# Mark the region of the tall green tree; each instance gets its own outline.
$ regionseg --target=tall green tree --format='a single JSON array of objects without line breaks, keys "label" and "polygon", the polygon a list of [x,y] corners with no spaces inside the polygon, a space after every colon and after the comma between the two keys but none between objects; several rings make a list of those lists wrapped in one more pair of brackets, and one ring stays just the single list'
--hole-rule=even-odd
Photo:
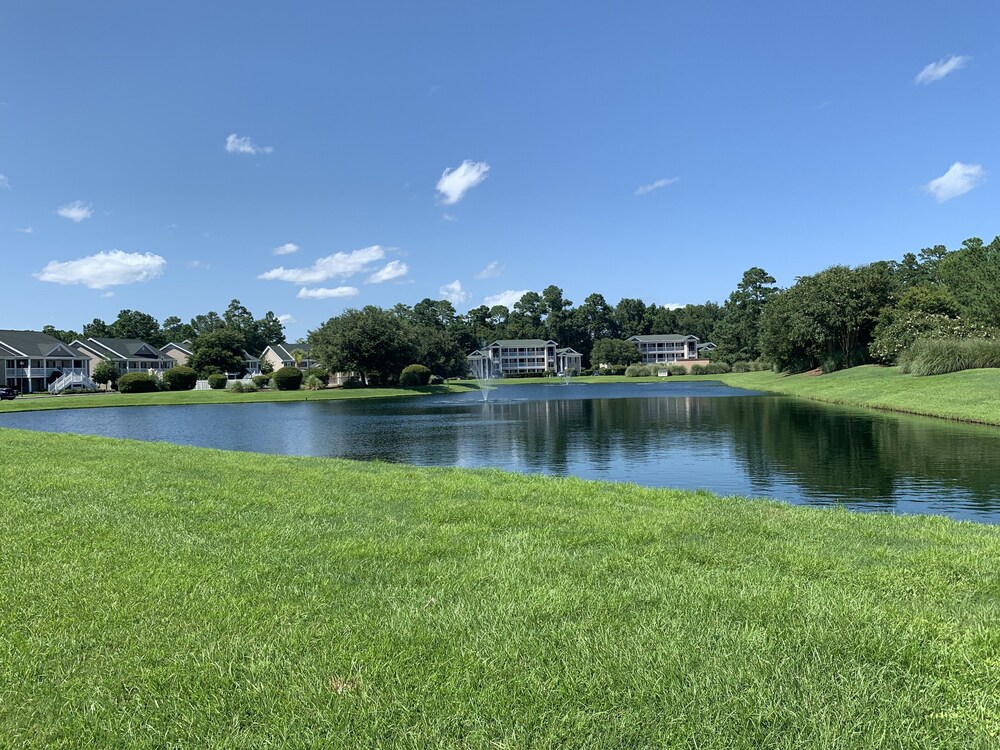
[{"label": "tall green tree", "polygon": [[53,337],[58,339],[64,343],[68,344],[77,339],[80,338],[80,334],[71,330],[60,330],[51,325],[46,325],[42,327],[42,332]]},{"label": "tall green tree", "polygon": [[622,298],[614,308],[614,315],[619,335],[624,338],[639,335],[648,335],[651,331],[651,320],[649,308],[643,300],[635,298]]},{"label": "tall green tree", "polygon": [[639,362],[641,358],[639,348],[633,343],[626,340],[604,338],[595,342],[591,351],[590,360],[594,367],[601,365],[627,365]]},{"label": "tall green tree", "polygon": [[111,338],[112,334],[108,325],[101,318],[94,318],[91,322],[83,326],[82,337],[87,338]]},{"label": "tall green tree", "polygon": [[759,332],[760,318],[766,304],[778,291],[775,278],[759,267],[753,267],[745,271],[736,289],[731,293],[722,310],[722,316],[715,328],[712,341],[717,345],[717,357],[731,363],[737,361],[752,361],[760,358]]},{"label": "tall green tree", "polygon": [[162,334],[158,320],[149,314],[133,310],[126,309],[120,311],[117,318],[109,327],[109,333],[112,338],[129,339],[136,339],[141,340],[155,347],[159,347],[167,343]]},{"label": "tall green tree", "polygon": [[313,354],[331,371],[356,371],[369,385],[385,385],[394,381],[405,366],[412,363],[415,351],[410,324],[394,313],[369,304],[361,309],[349,309],[340,315],[330,319],[317,329],[308,333]]},{"label": "tall green tree", "polygon": [[987,245],[980,238],[974,237],[964,241],[961,248],[942,257],[936,266],[940,279],[951,291],[958,302],[963,317],[980,324],[996,327],[1000,325],[1000,235]]},{"label": "tall green tree", "polygon": [[244,375],[246,371],[245,361],[242,353],[245,347],[245,341],[237,331],[223,328],[199,336],[193,343],[193,353],[187,365],[199,373],[199,377],[205,377],[214,371]]}]

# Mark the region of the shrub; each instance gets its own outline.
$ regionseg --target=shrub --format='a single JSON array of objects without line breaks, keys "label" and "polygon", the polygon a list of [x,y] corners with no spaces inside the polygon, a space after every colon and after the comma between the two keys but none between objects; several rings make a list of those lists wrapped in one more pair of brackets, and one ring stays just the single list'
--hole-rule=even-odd
[{"label": "shrub", "polygon": [[671,376],[688,375],[688,370],[683,365],[675,364],[670,364],[667,369]]},{"label": "shrub", "polygon": [[303,372],[295,367],[282,367],[273,373],[272,378],[277,390],[286,391],[290,391],[299,390],[302,384],[303,378]]},{"label": "shrub", "polygon": [[417,364],[411,364],[404,368],[400,376],[399,383],[402,386],[420,386],[428,384],[431,374],[430,369],[423,365]]},{"label": "shrub", "polygon": [[327,384],[330,374],[327,369],[317,366],[304,369],[304,380],[307,380],[311,376],[315,377],[321,381],[324,386]]},{"label": "shrub", "polygon": [[989,339],[954,339],[918,339],[899,356],[899,365],[902,372],[921,376],[941,374],[969,369],[984,368],[1000,368],[1000,341]]},{"label": "shrub", "polygon": [[254,393],[258,392],[259,388],[254,382],[250,381],[251,382],[242,382],[242,388],[244,393]]},{"label": "shrub", "polygon": [[444,378],[438,375],[431,375],[429,379],[428,384],[433,385],[439,385],[444,384],[445,380]]},{"label": "shrub", "polygon": [[195,370],[189,367],[183,366],[177,366],[165,371],[162,377],[162,383],[165,390],[170,391],[178,391],[191,390],[195,388],[197,381],[197,374]]},{"label": "shrub", "polygon": [[252,382],[258,389],[267,387],[271,381],[271,375],[267,374],[260,374],[252,377]]},{"label": "shrub", "polygon": [[325,388],[325,381],[314,375],[309,375],[303,379],[302,388],[306,390],[315,391],[321,390]]},{"label": "shrub", "polygon": [[154,392],[158,390],[157,382],[154,377],[146,373],[127,373],[119,378],[117,382],[117,387],[120,393],[143,393]]},{"label": "shrub", "polygon": [[895,364],[906,349],[919,339],[989,339],[996,338],[996,330],[970,322],[963,319],[935,313],[927,313],[920,311],[901,311],[888,315],[876,326],[870,350],[871,355],[878,361],[885,364]]},{"label": "shrub", "polygon": [[207,377],[209,388],[219,390],[227,388],[228,379],[224,374],[218,373],[212,373]]},{"label": "shrub", "polygon": [[227,386],[227,390],[234,393],[241,393],[245,392],[245,390],[243,382],[239,380],[231,381]]},{"label": "shrub", "polygon": [[353,389],[360,388],[364,387],[364,383],[358,377],[354,376],[349,376],[341,385],[342,388],[349,389]]},{"label": "shrub", "polygon": [[624,373],[626,377],[649,377],[652,373],[651,368],[644,365],[634,364],[628,366]]}]

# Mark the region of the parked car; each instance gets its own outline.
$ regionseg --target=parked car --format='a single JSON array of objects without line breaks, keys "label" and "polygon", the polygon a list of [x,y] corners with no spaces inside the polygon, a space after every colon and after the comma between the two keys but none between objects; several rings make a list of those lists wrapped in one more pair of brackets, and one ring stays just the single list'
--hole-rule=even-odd
[{"label": "parked car", "polygon": [[0,387],[0,400],[13,400],[18,394],[14,388],[10,387]]}]

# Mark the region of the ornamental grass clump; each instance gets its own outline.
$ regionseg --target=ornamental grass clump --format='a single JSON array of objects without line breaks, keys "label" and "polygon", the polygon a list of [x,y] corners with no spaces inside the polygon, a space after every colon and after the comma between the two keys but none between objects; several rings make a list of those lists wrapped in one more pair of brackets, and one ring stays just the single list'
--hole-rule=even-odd
[{"label": "ornamental grass clump", "polygon": [[961,339],[957,340],[939,339],[918,339],[899,356],[899,367],[902,372],[920,376],[942,374],[970,369],[991,368],[1000,368],[1000,341],[989,339]]},{"label": "ornamental grass clump", "polygon": [[624,373],[626,377],[650,377],[653,373],[650,367],[644,365],[632,364],[627,367]]}]

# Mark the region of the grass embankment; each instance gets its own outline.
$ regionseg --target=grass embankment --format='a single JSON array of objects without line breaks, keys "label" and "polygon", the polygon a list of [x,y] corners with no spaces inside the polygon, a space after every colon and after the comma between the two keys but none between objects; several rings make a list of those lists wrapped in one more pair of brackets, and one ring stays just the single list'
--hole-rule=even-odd
[{"label": "grass embankment", "polygon": [[227,390],[212,390],[170,391],[136,394],[123,394],[116,392],[53,395],[47,394],[27,394],[8,401],[0,401],[0,414],[11,411],[26,411],[54,409],[168,405],[215,404],[231,404],[264,402],[325,400],[349,398],[370,398],[458,392],[476,389],[476,384],[459,383],[433,386],[398,388],[345,389],[333,388],[316,391],[301,390],[295,391],[262,390],[255,393],[234,393]]},{"label": "grass embankment", "polygon": [[1000,369],[971,370],[941,375],[921,377],[904,374],[894,367],[862,366],[824,375],[803,375],[783,376],[768,372],[705,376],[698,379],[714,379],[736,387],[781,393],[821,401],[987,424],[1000,425]]},{"label": "grass embankment", "polygon": [[566,747],[833,748],[875,747],[996,748],[1000,725],[1000,529],[936,518],[866,515],[576,480],[223,452],[86,437],[3,430],[0,476],[0,746],[47,748],[283,748]]}]

